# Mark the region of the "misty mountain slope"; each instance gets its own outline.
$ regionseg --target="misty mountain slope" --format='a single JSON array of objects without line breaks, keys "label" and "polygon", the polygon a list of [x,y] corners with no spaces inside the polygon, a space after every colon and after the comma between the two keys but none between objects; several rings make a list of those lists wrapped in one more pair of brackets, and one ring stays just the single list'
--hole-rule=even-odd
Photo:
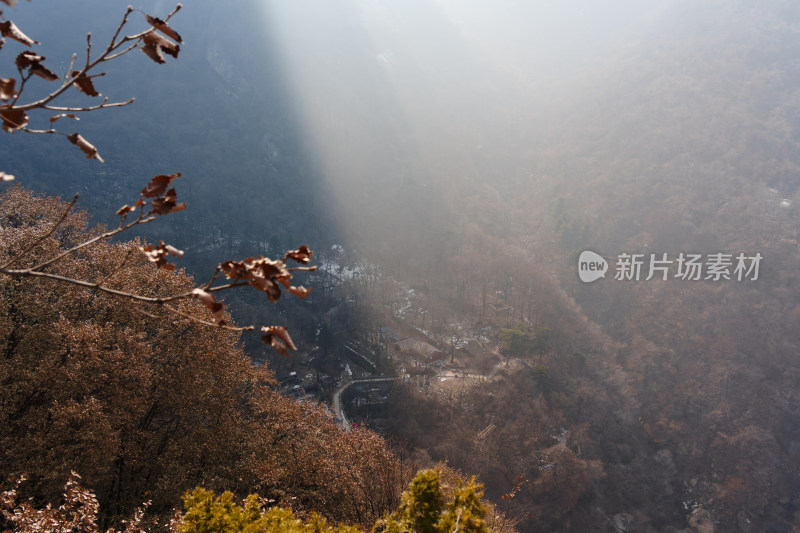
[{"label": "misty mountain slope", "polygon": [[[453,180],[445,200],[455,235],[442,241],[442,248],[455,253],[438,288],[443,298],[469,275],[469,258],[497,257],[506,270],[487,279],[500,290],[513,278],[515,291],[533,274],[553,273],[589,318],[597,322],[623,348],[605,353],[620,367],[620,385],[630,396],[639,428],[625,435],[609,435],[601,425],[591,425],[592,437],[611,436],[597,455],[606,471],[565,516],[576,517],[598,501],[607,514],[628,513],[641,531],[678,531],[689,523],[714,522],[721,531],[784,531],[796,521],[798,456],[798,346],[797,250],[798,102],[798,30],[791,5],[778,2],[766,5],[720,3],[701,5],[684,1],[667,9],[644,39],[599,61],[565,91],[564,104],[545,113],[552,129],[544,134],[532,123],[518,145],[495,143],[492,158],[483,153],[483,166],[496,160],[510,171],[494,179],[469,171]],[[604,280],[585,286],[574,276],[578,250],[593,249],[613,258],[619,253],[699,253],[762,254],[763,260],[758,281],[643,281],[614,281],[614,264]],[[518,313],[527,297],[516,292],[511,303]],[[480,287],[474,273],[466,286]],[[449,443],[427,444],[440,452]],[[477,421],[469,428],[476,434],[482,429]]]},{"label": "misty mountain slope", "polygon": [[[566,215],[575,226],[585,225],[584,233],[562,231],[563,261],[556,261],[562,281],[590,317],[595,318],[613,338],[628,344],[617,360],[633,377],[645,427],[661,427],[660,448],[669,451],[675,470],[669,482],[674,492],[688,485],[725,532],[752,522],[755,530],[784,530],[794,519],[798,489],[797,349],[797,242],[798,218],[795,202],[798,183],[797,105],[798,75],[797,49],[800,44],[796,25],[756,8],[680,5],[666,16],[663,33],[655,33],[647,46],[632,50],[616,67],[592,79],[597,92],[566,116],[560,135],[565,141],[534,163],[544,176],[530,187],[551,203],[528,213],[533,227],[561,197]],[[576,251],[589,248],[613,257],[620,253],[733,253],[762,254],[764,258],[758,282],[613,281],[613,264],[605,280],[585,286],[574,277]]]},{"label": "misty mountain slope", "polygon": [[[796,59],[799,42],[795,29],[766,15],[686,8],[666,21],[669,28],[677,27],[677,35],[669,34],[622,58],[618,67],[591,80],[597,93],[581,102],[574,113],[565,115],[565,130],[573,133],[570,144],[552,148],[564,151],[552,159],[552,164],[576,180],[557,181],[593,221],[594,230],[619,245],[634,232],[668,233],[661,220],[651,216],[652,208],[671,213],[675,222],[708,223],[707,211],[711,208],[720,227],[730,228],[728,233],[752,233],[762,206],[753,205],[757,213],[742,212],[744,198],[755,204],[771,186],[781,198],[791,198],[798,185],[797,115],[799,65]],[[625,218],[608,216],[611,209],[630,214]],[[794,210],[784,210],[790,217]]]},{"label": "misty mountain slope", "polygon": [[[591,478],[582,495],[557,514],[563,521],[552,523],[540,514],[540,527],[598,527],[603,518],[588,511],[598,504],[609,517],[627,513],[642,531],[676,531],[709,515],[726,531],[751,521],[766,530],[784,527],[794,521],[797,465],[796,406],[796,391],[796,306],[793,264],[797,261],[795,200],[797,153],[793,119],[796,100],[795,27],[772,13],[735,5],[676,3],[626,50],[614,49],[564,86],[563,95],[519,104],[526,87],[507,83],[508,64],[496,69],[487,85],[502,87],[503,105],[488,101],[451,129],[446,128],[446,114],[425,114],[420,122],[449,142],[428,136],[440,159],[423,149],[406,152],[433,166],[422,170],[402,157],[383,179],[407,168],[415,179],[384,186],[377,177],[347,199],[358,213],[352,224],[367,243],[377,239],[377,262],[400,280],[426,287],[428,301],[445,302],[439,316],[480,316],[486,293],[501,293],[516,319],[554,328],[565,340],[564,358],[571,348],[583,349],[577,328],[565,325],[583,314],[598,323],[622,348],[598,350],[596,357],[608,360],[608,371],[595,370],[598,381],[625,397],[627,423],[621,431],[602,411],[614,412],[605,400],[568,421],[592,420],[588,432],[599,445],[587,458],[601,461],[606,477]],[[759,282],[727,283],[677,281],[624,284],[609,278],[595,285],[580,285],[575,276],[576,252],[587,247],[604,253],[761,252],[764,258]],[[438,430],[418,428],[444,440],[414,440],[437,456],[457,456],[447,420]],[[569,313],[569,297],[535,289],[535,277],[557,277],[581,309]],[[482,470],[495,494],[507,487],[515,462],[506,457],[494,470],[508,469],[504,478]],[[547,362],[560,377],[565,396],[580,383],[557,357]],[[461,424],[469,437],[504,411],[490,406],[484,418]],[[398,90],[398,94],[413,94],[425,81],[422,68]],[[434,191],[422,192],[419,180],[428,174],[436,178]],[[479,453],[458,466],[480,469]],[[427,97],[404,109],[427,111]],[[541,470],[528,463],[530,478],[541,479]],[[454,98],[475,94],[467,85]],[[485,126],[494,136],[468,130]],[[531,489],[527,502],[542,502]]]}]

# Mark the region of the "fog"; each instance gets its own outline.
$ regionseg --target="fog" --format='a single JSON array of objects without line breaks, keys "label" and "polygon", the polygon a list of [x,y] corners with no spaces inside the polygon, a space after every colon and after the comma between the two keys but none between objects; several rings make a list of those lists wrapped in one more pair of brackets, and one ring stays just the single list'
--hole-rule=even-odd
[{"label": "fog", "polygon": [[446,200],[440,197],[458,188],[458,176],[468,174],[473,181],[494,188],[497,182],[526,173],[530,160],[521,154],[542,146],[552,125],[561,121],[564,91],[579,101],[591,92],[590,75],[641,39],[661,8],[652,3],[646,11],[636,2],[621,2],[601,8],[594,3],[561,3],[557,6],[522,2],[507,2],[489,5],[479,2],[417,2],[399,4],[388,2],[345,2],[327,5],[316,2],[268,3],[263,8],[274,52],[279,55],[291,97],[313,157],[337,211],[336,217],[356,243],[368,237],[370,247],[386,241],[387,230],[399,238],[406,227],[413,237],[421,229],[414,222],[429,224]]}]

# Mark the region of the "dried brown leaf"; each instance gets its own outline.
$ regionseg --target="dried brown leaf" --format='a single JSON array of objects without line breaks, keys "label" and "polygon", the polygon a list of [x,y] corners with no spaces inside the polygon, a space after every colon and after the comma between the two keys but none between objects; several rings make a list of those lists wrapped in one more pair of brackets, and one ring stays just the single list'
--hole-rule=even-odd
[{"label": "dried brown leaf", "polygon": [[16,7],[17,1],[18,0],[0,0],[1,1],[7,5],[13,8],[14,7]]},{"label": "dried brown leaf", "polygon": [[213,319],[217,325],[224,325],[227,323],[224,319],[224,304],[218,302],[211,308]]},{"label": "dried brown leaf", "polygon": [[99,160],[101,163],[105,161],[100,157],[97,149],[90,143],[79,134],[78,133],[74,133],[66,136],[68,140],[72,143],[76,145],[86,154],[86,158],[90,159],[94,158]]},{"label": "dried brown leaf", "polygon": [[154,28],[179,43],[183,43],[181,36],[164,21],[158,18],[145,14],[146,19],[149,24]]},{"label": "dried brown leaf", "polygon": [[38,76],[48,81],[55,81],[59,79],[57,75],[41,64],[45,57],[36,54],[30,51],[24,51],[19,54],[15,60],[15,64],[20,70],[29,69],[30,73]]},{"label": "dried brown leaf", "polygon": [[215,323],[219,325],[225,324],[224,315],[224,304],[217,302],[214,295],[196,287],[191,293],[200,300],[212,313]]},{"label": "dried brown leaf", "polygon": [[28,68],[32,64],[36,62],[40,62],[45,59],[43,56],[40,56],[30,51],[23,51],[16,57],[15,61],[15,65],[21,70]]},{"label": "dried brown leaf", "polygon": [[171,255],[179,258],[183,256],[183,252],[175,248],[170,245],[166,245],[163,241],[160,241],[159,245],[155,246],[151,244],[139,248],[145,254],[150,261],[155,263],[159,268],[163,268],[167,270],[174,271],[176,267],[167,261],[167,256]]},{"label": "dried brown leaf", "polygon": [[250,285],[266,294],[271,302],[277,302],[282,294],[279,285],[274,280],[266,278],[254,277],[249,282]]},{"label": "dried brown leaf", "polygon": [[141,49],[146,55],[156,62],[160,64],[165,64],[166,60],[161,52],[161,48],[153,45],[144,45]]},{"label": "dried brown leaf", "polygon": [[39,63],[30,66],[30,73],[34,74],[48,81],[56,81],[60,78],[53,72]]},{"label": "dried brown leaf", "polygon": [[162,196],[170,185],[172,181],[180,177],[181,173],[180,172],[170,175],[159,175],[154,177],[141,192],[141,195],[146,198],[152,198]]},{"label": "dried brown leaf", "polygon": [[177,59],[180,49],[179,45],[154,32],[151,32],[142,37],[144,41],[149,44],[153,44],[162,48],[163,52]]},{"label": "dried brown leaf", "polygon": [[16,78],[0,78],[0,100],[6,101],[16,96],[15,86],[16,84]]},{"label": "dried brown leaf", "polygon": [[30,72],[48,81],[56,81],[60,78],[56,74],[47,68],[40,64],[36,64],[30,67]]},{"label": "dried brown leaf", "polygon": [[39,44],[38,42],[30,38],[20,31],[18,27],[11,21],[9,20],[0,23],[0,33],[5,37],[9,37],[27,46],[31,46],[33,44]]},{"label": "dried brown leaf", "polygon": [[293,250],[287,251],[284,257],[284,261],[291,259],[299,263],[304,264],[308,264],[310,260],[313,253],[307,245],[301,245],[297,250]]},{"label": "dried brown leaf", "polygon": [[128,206],[127,204],[121,207],[116,213],[124,218],[130,213],[134,211],[141,206],[142,206],[146,203],[141,198],[132,206]]},{"label": "dried brown leaf", "polygon": [[170,41],[154,31],[151,31],[142,37],[144,44],[142,51],[155,61],[160,64],[166,63],[163,53],[170,55],[177,59],[180,50],[180,46]]},{"label": "dried brown leaf", "polygon": [[183,251],[178,249],[171,245],[165,245],[165,248],[170,255],[180,258],[182,257],[184,252]]},{"label": "dried brown leaf", "polygon": [[95,90],[92,79],[84,74],[79,77],[80,71],[72,71],[73,85],[77,88],[82,92],[88,95],[93,97],[100,96],[100,93]]},{"label": "dried brown leaf", "polygon": [[0,118],[2,118],[2,129],[7,132],[12,132],[18,129],[23,128],[28,125],[28,117],[24,110],[16,109],[6,106],[4,107],[0,107]]},{"label": "dried brown leaf", "polygon": [[289,292],[303,299],[307,297],[311,290],[311,288],[307,288],[302,286],[297,287],[293,286],[286,287]]},{"label": "dried brown leaf", "polygon": [[200,300],[204,305],[209,306],[217,302],[216,301],[215,296],[199,288],[194,288],[192,294]]},{"label": "dried brown leaf", "polygon": [[49,122],[53,123],[62,118],[66,117],[71,118],[75,120],[79,120],[81,119],[74,114],[70,113],[62,113],[57,115],[56,115],[49,118]]},{"label": "dried brown leaf", "polygon": [[262,327],[261,330],[264,334],[261,341],[270,346],[282,355],[289,356],[288,350],[296,351],[296,347],[291,338],[286,327],[280,326],[271,326],[267,327]]},{"label": "dried brown leaf", "polygon": [[277,302],[281,295],[280,282],[289,287],[288,283],[292,278],[291,274],[282,261],[276,261],[260,256],[256,258],[251,257],[240,262],[227,261],[219,265],[220,270],[230,279],[244,280],[253,287],[266,293],[270,301]]},{"label": "dried brown leaf", "polygon": [[181,211],[186,209],[186,203],[184,202],[177,204],[177,194],[174,188],[172,188],[163,196],[158,198],[154,198],[152,202],[152,210],[154,214],[165,215],[174,212]]}]

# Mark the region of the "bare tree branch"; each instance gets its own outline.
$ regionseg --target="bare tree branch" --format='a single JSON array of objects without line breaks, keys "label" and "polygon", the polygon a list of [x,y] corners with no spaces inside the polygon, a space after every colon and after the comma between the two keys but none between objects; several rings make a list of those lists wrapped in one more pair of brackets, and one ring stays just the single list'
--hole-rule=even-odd
[{"label": "bare tree branch", "polygon": [[88,112],[106,108],[127,106],[131,104],[135,101],[135,97],[123,102],[117,102],[107,103],[108,98],[105,98],[103,102],[94,106],[76,107],[64,107],[45,105],[40,108],[44,109],[65,112]]},{"label": "bare tree branch", "polygon": [[[149,212],[145,214],[140,213],[139,217],[126,225],[117,228],[103,233],[93,238],[83,242],[65,251],[60,254],[33,267],[13,272],[30,272],[39,271],[46,267],[75,252],[99,241],[105,240],[110,238],[139,224],[149,223],[156,218]],[[6,273],[1,270],[0,272]]]},{"label": "bare tree branch", "polygon": [[221,324],[209,322],[199,319],[195,316],[181,312],[181,311],[164,303],[163,307],[172,313],[202,325],[213,327],[218,327],[226,330],[240,332],[249,331],[253,331],[257,329],[255,325],[241,326],[243,327],[232,326],[225,324]]},{"label": "bare tree branch", "polygon": [[[135,10],[129,6],[105,48],[100,54],[93,58],[92,53],[94,48],[91,32],[86,35],[85,61],[80,70],[73,70],[78,54],[72,54],[69,68],[61,80],[59,87],[40,99],[25,103],[22,100],[28,82],[35,73],[50,81],[59,79],[40,63],[44,58],[36,55],[32,52],[25,52],[19,56],[16,64],[19,80],[18,88],[11,97],[11,103],[0,105],[0,111],[3,116],[3,127],[7,132],[22,131],[29,133],[57,133],[55,126],[48,129],[27,127],[28,118],[27,112],[39,109],[62,112],[86,112],[129,105],[135,102],[133,98],[124,101],[110,102],[105,98],[100,104],[81,106],[55,106],[53,102],[70,89],[75,88],[91,96],[99,96],[91,84],[91,79],[106,74],[104,73],[89,75],[97,67],[103,63],[111,61],[140,47],[152,58],[164,63],[163,58],[153,56],[153,49],[160,55],[161,46],[177,58],[179,47],[160,35],[157,43],[153,44],[149,36],[160,29],[176,36],[178,35],[163,22],[153,18],[143,12],[148,22],[157,21],[144,31],[129,35],[124,35],[124,30],[130,21],[130,14]],[[182,5],[178,4],[167,16],[167,21],[181,9]],[[102,162],[100,156],[87,154],[89,158],[94,157]],[[27,45],[36,44],[31,39]]]},{"label": "bare tree branch", "polygon": [[[0,275],[18,278],[49,279],[82,287],[114,296],[161,307],[171,313],[201,324],[239,332],[259,330],[256,325],[234,326],[227,323],[223,303],[217,301],[213,294],[240,287],[249,286],[265,293],[270,301],[276,302],[282,293],[281,285],[286,291],[304,299],[311,289],[291,285],[292,271],[314,271],[316,266],[287,267],[284,261],[291,260],[304,264],[308,263],[313,253],[306,245],[286,252],[282,261],[260,257],[236,261],[229,260],[217,265],[214,273],[206,284],[178,294],[149,296],[112,288],[106,284],[132,257],[131,249],[120,263],[98,281],[77,278],[46,270],[63,259],[91,245],[107,240],[138,225],[152,222],[156,216],[183,209],[184,204],[178,204],[174,188],[170,188],[171,182],[181,176],[177,174],[155,176],[141,192],[140,197],[132,206],[125,205],[116,212],[120,217],[120,224],[117,228],[100,233],[28,268],[9,268],[13,264],[50,237],[64,224],[77,201],[77,194],[50,229],[0,267]],[[262,340],[284,355],[288,355],[288,351],[296,349],[285,327],[279,326],[262,327]],[[139,250],[160,268],[174,270],[175,266],[167,262],[167,255],[182,256],[182,252],[162,242],[158,245],[139,246]],[[166,304],[195,297],[212,313],[213,323]],[[214,285],[221,273],[230,281]],[[127,216],[134,211],[139,211],[135,219],[127,222]],[[149,199],[149,208],[145,207]]]}]

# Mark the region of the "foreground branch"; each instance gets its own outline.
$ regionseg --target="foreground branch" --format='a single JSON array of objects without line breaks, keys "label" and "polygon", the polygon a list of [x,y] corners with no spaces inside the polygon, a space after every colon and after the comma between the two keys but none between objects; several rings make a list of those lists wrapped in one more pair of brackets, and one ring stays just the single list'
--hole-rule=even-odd
[{"label": "foreground branch", "polygon": [[[306,245],[286,253],[281,261],[262,257],[245,259],[241,261],[228,260],[218,265],[208,283],[177,294],[150,296],[113,288],[108,284],[114,274],[135,258],[130,252],[112,271],[96,281],[68,276],[49,270],[57,263],[96,243],[106,241],[138,225],[152,222],[156,217],[185,209],[185,203],[178,203],[176,190],[169,185],[181,174],[155,176],[142,191],[140,197],[132,206],[126,205],[119,209],[120,223],[118,227],[82,241],[29,267],[16,266],[39,245],[51,238],[64,224],[79,198],[76,194],[50,229],[0,266],[0,275],[15,278],[47,279],[79,286],[116,297],[161,307],[170,313],[203,325],[239,332],[260,329],[263,341],[285,356],[296,347],[284,326],[236,326],[228,323],[223,304],[213,294],[240,287],[249,286],[265,293],[270,302],[277,302],[282,293],[281,287],[302,299],[310,293],[310,288],[291,285],[293,271],[313,271],[317,267],[311,266],[288,267],[285,262],[290,260],[307,266],[313,253]],[[144,256],[159,268],[174,272],[176,266],[168,261],[168,256],[182,257],[183,252],[161,241],[157,246],[151,244],[138,247]],[[174,303],[196,297],[212,314],[212,322],[175,307]],[[137,217],[128,221],[128,216],[135,211]],[[215,284],[221,275],[227,280]]]},{"label": "foreground branch", "polygon": [[[125,36],[124,31],[134,10],[129,6],[108,44],[98,56],[92,57],[92,33],[87,34],[84,65],[78,70],[73,70],[78,55],[74,53],[69,66],[62,79],[43,64],[46,58],[31,51],[24,51],[17,56],[14,62],[18,74],[16,78],[0,78],[0,102],[10,102],[0,105],[0,115],[3,130],[10,133],[17,131],[46,134],[58,133],[64,135],[84,152],[87,158],[102,160],[96,148],[76,133],[69,135],[62,133],[52,126],[46,129],[28,127],[29,119],[28,113],[39,109],[64,113],[77,120],[73,113],[82,113],[130,105],[134,102],[133,98],[123,101],[110,102],[106,97],[101,103],[82,106],[59,106],[52,103],[68,91],[74,88],[90,97],[102,96],[94,87],[94,78],[105,76],[105,72],[94,74],[95,70],[104,63],[114,60],[138,48],[154,61],[161,64],[166,63],[164,53],[177,58],[182,40],[179,34],[166,23],[170,18],[181,9],[182,5],[178,4],[163,21],[144,13],[145,18],[150,27],[143,31]],[[39,99],[24,103],[22,98],[28,83],[35,76],[50,82],[62,81],[57,88]],[[5,21],[1,27],[3,37],[8,36],[29,48],[38,42],[27,36],[10,21]],[[53,123],[65,115],[61,114],[48,119]],[[4,18],[0,11],[0,22]]]}]

